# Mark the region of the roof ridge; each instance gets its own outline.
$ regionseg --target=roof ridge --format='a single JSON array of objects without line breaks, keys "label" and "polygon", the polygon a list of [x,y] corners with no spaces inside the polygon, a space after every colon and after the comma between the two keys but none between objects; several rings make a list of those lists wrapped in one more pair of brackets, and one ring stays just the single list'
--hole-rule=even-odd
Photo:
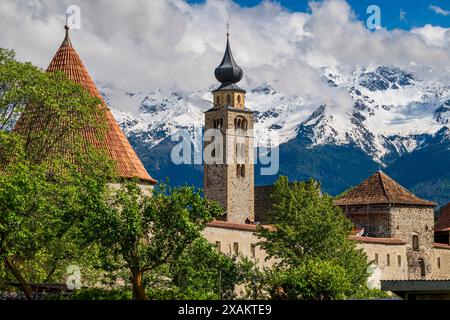
[{"label": "roof ridge", "polygon": [[379,178],[382,188],[383,192],[389,203],[391,202],[391,200],[389,196],[385,185],[383,179],[383,175],[382,177],[383,172],[379,171],[377,172],[379,177]]}]

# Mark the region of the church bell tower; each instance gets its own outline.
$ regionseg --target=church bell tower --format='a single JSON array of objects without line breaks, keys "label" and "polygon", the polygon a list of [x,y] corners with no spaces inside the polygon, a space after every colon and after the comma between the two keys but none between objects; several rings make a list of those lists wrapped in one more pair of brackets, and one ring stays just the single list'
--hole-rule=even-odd
[{"label": "church bell tower", "polygon": [[213,92],[213,108],[205,112],[205,129],[216,129],[215,132],[221,132],[221,150],[210,146],[215,140],[206,141],[204,145],[205,151],[205,157],[209,152],[215,160],[211,162],[204,161],[204,184],[205,196],[209,199],[217,201],[224,207],[225,213],[220,219],[228,222],[244,224],[254,222],[254,187],[253,112],[245,107],[245,98],[246,92],[236,84],[243,78],[243,71],[234,60],[230,46],[229,33],[227,33],[227,41],[225,53],[222,62],[215,70],[215,77],[222,84]]}]

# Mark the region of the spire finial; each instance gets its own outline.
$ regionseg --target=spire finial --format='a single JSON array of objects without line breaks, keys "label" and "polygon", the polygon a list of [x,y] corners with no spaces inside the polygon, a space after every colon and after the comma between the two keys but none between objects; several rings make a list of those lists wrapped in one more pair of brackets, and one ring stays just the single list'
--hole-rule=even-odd
[{"label": "spire finial", "polygon": [[222,83],[222,87],[228,86],[228,85],[237,83],[241,80],[243,76],[243,72],[241,68],[237,64],[234,59],[232,53],[229,38],[229,34],[230,24],[228,23],[226,24],[227,32],[227,40],[226,47],[223,59],[221,63],[215,70],[215,75],[217,80]]},{"label": "spire finial", "polygon": [[72,45],[70,40],[69,31],[70,29],[67,22],[67,18],[66,20],[66,23],[64,27],[65,29],[65,37],[61,46],[64,47],[71,47]]}]

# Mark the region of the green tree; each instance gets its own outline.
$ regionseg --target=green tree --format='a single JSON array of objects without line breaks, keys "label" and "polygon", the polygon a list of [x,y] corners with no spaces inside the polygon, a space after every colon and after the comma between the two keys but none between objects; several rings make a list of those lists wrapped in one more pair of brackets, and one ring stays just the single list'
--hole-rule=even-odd
[{"label": "green tree", "polygon": [[[195,299],[203,300],[212,299],[232,299],[236,297],[235,289],[236,285],[243,284],[249,280],[253,266],[252,262],[240,256],[230,256],[218,252],[216,247],[202,237],[200,237],[189,245],[177,259],[154,274],[151,289],[151,293],[155,298],[164,299],[186,299],[190,300]],[[155,281],[158,279],[163,279],[163,281]]]},{"label": "green tree", "polygon": [[[336,281],[342,278],[338,270],[344,270],[346,279],[352,284],[350,291],[343,291],[347,295],[351,295],[364,287],[368,276],[367,271],[368,264],[366,254],[361,250],[356,248],[356,242],[349,240],[353,226],[338,207],[334,206],[332,197],[321,192],[319,183],[315,181],[289,183],[287,177],[280,177],[276,183],[272,196],[273,206],[268,218],[275,224],[275,231],[262,228],[258,231],[259,237],[263,239],[260,244],[270,257],[276,258],[278,262],[276,268],[281,272],[287,272],[288,279],[298,279],[297,275],[306,275],[304,269],[319,267],[321,262],[330,270],[335,270]],[[296,296],[307,297],[317,296],[332,297],[327,293],[318,291],[315,295],[307,294]],[[324,276],[332,287],[334,282],[328,275],[334,276],[332,271],[328,274],[316,273]],[[338,298],[343,295],[333,295]],[[316,288],[322,287],[312,286]]]},{"label": "green tree", "polygon": [[279,269],[270,274],[268,283],[270,284],[270,292],[272,299],[285,299],[320,300],[343,299],[347,297],[352,296],[354,292],[352,280],[348,275],[349,274],[344,268],[329,260],[313,259],[307,259],[301,265],[291,268],[283,269]]},{"label": "green tree", "polygon": [[[93,98],[86,90],[70,81],[61,73],[48,74],[28,63],[22,63],[14,60],[14,52],[0,48],[0,213],[0,260],[3,264],[4,277],[13,277],[20,285],[27,297],[31,299],[30,281],[47,281],[58,274],[62,262],[80,258],[83,254],[82,246],[89,246],[81,237],[80,224],[88,211],[94,211],[105,203],[104,198],[107,189],[106,183],[115,177],[114,165],[106,155],[105,151],[87,144],[83,138],[87,129],[99,140],[103,138],[105,127],[102,120],[104,113],[97,98]],[[13,134],[11,130],[19,116],[25,110]]]},{"label": "green tree", "polygon": [[133,298],[141,300],[147,299],[144,282],[144,275],[177,260],[187,247],[199,238],[206,224],[223,212],[219,205],[203,198],[201,192],[190,187],[172,188],[162,185],[155,189],[152,196],[145,195],[142,189],[134,182],[125,182],[121,188],[112,194],[109,208],[103,212],[91,215],[85,222],[86,232],[92,239],[96,239],[101,247],[101,256],[105,267],[118,270],[123,269],[128,270],[133,290]]}]

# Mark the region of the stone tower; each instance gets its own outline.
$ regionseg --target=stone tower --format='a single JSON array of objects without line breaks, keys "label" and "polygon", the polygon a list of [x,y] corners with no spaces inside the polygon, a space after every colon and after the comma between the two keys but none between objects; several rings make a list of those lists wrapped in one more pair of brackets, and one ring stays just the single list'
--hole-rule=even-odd
[{"label": "stone tower", "polygon": [[419,198],[392,179],[383,172],[379,171],[348,192],[333,202],[342,208],[344,212],[357,228],[364,230],[364,235],[368,237],[397,239],[402,241],[406,244],[407,266],[408,279],[429,279],[432,273],[433,262],[431,254],[434,246],[434,208],[436,204],[430,201]]},{"label": "stone tower", "polygon": [[[236,63],[233,57],[229,40],[229,36],[227,32],[227,43],[225,52],[222,62],[215,70],[215,77],[222,84],[213,93],[213,108],[205,112],[205,127],[206,131],[205,140],[204,188],[206,197],[219,202],[225,210],[222,220],[234,223],[249,223],[254,221],[254,191],[253,140],[253,112],[245,108],[245,96],[246,92],[236,84],[243,78],[243,71]],[[208,134],[218,134],[219,141],[212,137],[208,143]]]}]

